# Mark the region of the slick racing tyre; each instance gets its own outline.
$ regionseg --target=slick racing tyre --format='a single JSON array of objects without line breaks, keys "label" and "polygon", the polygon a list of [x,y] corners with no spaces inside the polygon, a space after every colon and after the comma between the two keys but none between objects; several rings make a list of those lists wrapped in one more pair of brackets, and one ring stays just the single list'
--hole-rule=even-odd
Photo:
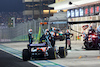
[{"label": "slick racing tyre", "polygon": [[30,59],[30,53],[28,49],[23,49],[22,55],[23,61],[31,60]]},{"label": "slick racing tyre", "polygon": [[67,53],[64,48],[65,47],[59,47],[59,55],[61,58],[65,58],[66,57],[66,53]]},{"label": "slick racing tyre", "polygon": [[56,50],[55,52],[54,48],[49,48],[48,53],[48,59],[56,59]]}]

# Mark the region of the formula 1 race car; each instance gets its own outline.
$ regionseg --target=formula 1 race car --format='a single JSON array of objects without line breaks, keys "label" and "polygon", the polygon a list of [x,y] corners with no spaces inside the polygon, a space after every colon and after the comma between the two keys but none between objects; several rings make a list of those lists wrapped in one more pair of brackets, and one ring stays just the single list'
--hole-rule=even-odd
[{"label": "formula 1 race car", "polygon": [[84,40],[84,45],[86,50],[95,49],[99,49],[99,45],[97,44],[99,44],[98,40],[98,36],[96,34],[92,34],[92,35],[87,36],[87,39],[86,37],[87,40]]},{"label": "formula 1 race car", "polygon": [[[58,54],[57,51],[56,52],[55,48],[51,48],[46,46],[46,45],[42,43],[43,44],[30,44],[28,45],[28,49],[24,49],[22,55],[24,61],[30,60],[31,58],[34,59],[39,58],[39,59],[43,58],[52,59],[56,59],[57,58],[57,54],[58,55],[62,58],[66,57],[66,53],[64,47],[59,47]],[[34,48],[35,46],[35,50]],[[38,45],[38,46],[37,47],[37,45]],[[41,46],[40,47],[40,45],[41,45]],[[32,48],[33,48],[33,49],[32,50]]]},{"label": "formula 1 race car", "polygon": [[46,41],[47,43],[33,44],[29,44],[27,45],[28,49],[23,49],[22,54],[23,61],[26,61],[31,59],[35,59],[39,58],[39,59],[43,58],[50,59],[56,59],[58,55],[59,56],[62,58],[65,58],[67,54],[67,50],[63,47],[59,47],[59,49],[58,49],[54,47],[53,48],[48,38],[46,36]]},{"label": "formula 1 race car", "polygon": [[55,31],[55,37],[56,41],[58,38],[61,42],[62,41],[66,38],[65,37],[62,32],[59,28],[56,28]]}]

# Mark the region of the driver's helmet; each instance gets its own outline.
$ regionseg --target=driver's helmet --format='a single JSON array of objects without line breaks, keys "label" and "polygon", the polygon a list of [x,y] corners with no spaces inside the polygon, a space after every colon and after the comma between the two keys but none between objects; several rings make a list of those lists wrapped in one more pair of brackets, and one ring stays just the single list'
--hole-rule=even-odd
[{"label": "driver's helmet", "polygon": [[32,34],[32,29],[30,29],[29,28],[28,33]]}]

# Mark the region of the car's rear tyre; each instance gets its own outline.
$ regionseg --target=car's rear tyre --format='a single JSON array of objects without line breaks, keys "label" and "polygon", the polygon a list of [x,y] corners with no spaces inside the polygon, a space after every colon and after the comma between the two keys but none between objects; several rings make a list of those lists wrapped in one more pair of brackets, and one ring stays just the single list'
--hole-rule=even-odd
[{"label": "car's rear tyre", "polygon": [[63,47],[59,47],[59,55],[61,58],[65,58],[67,54],[66,53],[68,52],[64,50],[66,49]]},{"label": "car's rear tyre", "polygon": [[22,55],[23,61],[31,60],[30,59],[30,53],[28,49],[23,49]]},{"label": "car's rear tyre", "polygon": [[90,50],[94,48],[93,46],[93,42],[89,43],[85,43],[85,48],[86,50]]},{"label": "car's rear tyre", "polygon": [[49,48],[48,53],[48,59],[56,59],[56,50],[55,52],[54,48]]}]

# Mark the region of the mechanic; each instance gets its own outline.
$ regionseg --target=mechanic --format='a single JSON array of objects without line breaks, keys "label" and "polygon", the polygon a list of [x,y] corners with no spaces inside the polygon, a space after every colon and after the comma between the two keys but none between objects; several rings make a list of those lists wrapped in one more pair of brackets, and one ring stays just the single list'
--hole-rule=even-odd
[{"label": "mechanic", "polygon": [[45,40],[46,38],[44,33],[40,39],[40,42],[38,43],[45,43]]},{"label": "mechanic", "polygon": [[55,47],[55,35],[53,31],[51,34],[51,43],[52,47]]},{"label": "mechanic", "polygon": [[66,43],[65,41],[66,45],[66,49],[67,48],[67,44],[68,44],[70,51],[71,49],[71,44],[70,35],[73,35],[71,37],[74,35],[68,31],[70,30],[66,30],[66,33],[62,35],[65,35],[66,37]]},{"label": "mechanic", "polygon": [[29,29],[28,32],[29,44],[32,44],[34,36],[33,38],[32,34],[32,29]]},{"label": "mechanic", "polygon": [[52,31],[54,31],[55,33],[56,28],[54,27],[53,26]]},{"label": "mechanic", "polygon": [[89,35],[95,34],[95,31],[92,27],[91,25],[90,28],[88,32],[88,36]]},{"label": "mechanic", "polygon": [[83,36],[83,41],[87,41],[88,39],[87,34],[84,32],[82,32]]},{"label": "mechanic", "polygon": [[100,24],[97,29],[97,34],[99,34],[100,32]]},{"label": "mechanic", "polygon": [[[97,34],[98,38],[97,43],[99,44],[100,43],[100,24],[97,29]],[[99,45],[99,49],[100,49],[100,45]]]},{"label": "mechanic", "polygon": [[53,31],[53,30],[52,26],[49,31]]},{"label": "mechanic", "polygon": [[85,42],[86,44],[88,40],[88,35],[84,32],[82,32],[84,44],[84,46],[86,46]]},{"label": "mechanic", "polygon": [[99,49],[100,51],[100,24],[97,29],[98,41]]},{"label": "mechanic", "polygon": [[55,40],[54,36],[49,32],[51,31],[47,31],[46,36],[48,36],[48,38],[51,43],[52,47],[56,46],[55,45]]}]

